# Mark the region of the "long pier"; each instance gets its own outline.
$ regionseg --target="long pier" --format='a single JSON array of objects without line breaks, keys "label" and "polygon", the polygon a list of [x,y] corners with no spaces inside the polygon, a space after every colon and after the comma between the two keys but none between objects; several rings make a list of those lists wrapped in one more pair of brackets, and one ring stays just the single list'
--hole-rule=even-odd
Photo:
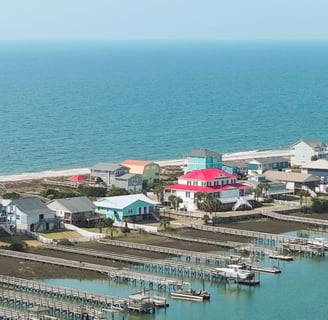
[{"label": "long pier", "polygon": [[280,214],[276,212],[272,212],[262,211],[261,214],[272,219],[280,220],[284,221],[293,222],[311,225],[313,226],[320,227],[328,228],[328,220],[317,219],[305,217],[299,217],[297,216]]},{"label": "long pier", "polygon": [[[96,319],[105,310],[113,312],[116,311],[126,311],[153,312],[155,307],[155,300],[148,295],[143,295],[141,299],[133,295],[128,298],[122,298],[111,296],[103,295],[62,287],[52,286],[39,282],[17,278],[0,275],[0,305],[5,307],[5,311],[17,312],[17,308],[24,315],[40,310],[45,311],[47,315],[62,319]],[[40,319],[39,317],[34,319]]]},{"label": "long pier", "polygon": [[[226,255],[221,255],[204,252],[198,252],[186,250],[172,248],[160,246],[150,245],[146,244],[129,242],[125,241],[121,241],[109,239],[99,239],[98,242],[109,245],[123,247],[135,250],[149,251],[153,252],[162,253],[172,256],[181,256],[185,257],[189,261],[194,260],[199,263],[201,260],[208,261],[214,261],[219,264],[221,263],[223,264],[237,262],[240,258],[240,256]],[[178,238],[182,241],[181,237]],[[165,236],[167,234],[161,234]],[[188,240],[184,239],[184,240],[189,241],[189,237]]]},{"label": "long pier", "polygon": [[158,288],[166,288],[181,286],[183,281],[176,279],[157,276],[149,274],[145,274],[141,273],[133,272],[128,269],[123,269],[111,267],[107,266],[71,260],[39,255],[8,250],[0,249],[0,255],[15,258],[33,261],[50,264],[80,269],[91,270],[108,275],[112,279],[119,281],[130,282],[136,286],[137,282],[141,282],[143,286],[147,286],[152,289],[157,283]]},{"label": "long pier", "polygon": [[278,249],[288,252],[292,252],[302,254],[307,254],[313,256],[324,256],[325,252],[324,248],[317,246],[312,245],[308,245],[308,240],[307,238],[287,236],[276,234],[267,233],[247,230],[229,228],[223,227],[211,226],[196,224],[186,224],[185,226],[200,230],[222,233],[232,235],[247,237],[251,238],[256,241],[269,244],[276,245]]}]

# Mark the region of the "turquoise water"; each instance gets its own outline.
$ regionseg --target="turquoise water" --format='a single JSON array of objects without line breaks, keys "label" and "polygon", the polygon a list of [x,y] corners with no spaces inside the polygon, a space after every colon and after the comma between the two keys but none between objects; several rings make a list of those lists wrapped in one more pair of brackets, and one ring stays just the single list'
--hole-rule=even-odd
[{"label": "turquoise water", "polygon": [[[169,306],[166,311],[162,310],[156,311],[155,315],[125,315],[125,319],[154,319],[158,320],[181,319],[197,320],[202,319],[251,319],[255,320],[292,319],[314,319],[319,320],[327,319],[326,284],[328,263],[326,257],[315,258],[298,258],[291,262],[280,262],[282,273],[278,275],[266,274],[262,273],[260,279],[262,284],[258,287],[237,286],[233,284],[213,283],[206,282],[205,287],[211,294],[211,301],[204,303],[175,300],[168,298]],[[46,282],[56,285],[73,287],[93,292],[127,297],[128,295],[143,290],[139,287],[134,287],[109,281],[97,281],[62,279],[54,279]],[[195,289],[201,288],[202,284],[193,281]],[[115,319],[122,319],[122,315],[116,315]],[[165,294],[159,290],[156,294]]]},{"label": "turquoise water", "polygon": [[100,161],[121,161],[128,158],[149,159],[169,159],[180,158],[187,152],[196,148],[208,148],[222,153],[290,145],[301,138],[316,138],[327,142],[327,129],[326,125],[328,93],[328,41],[286,42],[227,42],[0,42],[0,117],[1,123],[0,148],[0,174],[40,171],[48,169],[62,169],[88,166]]}]

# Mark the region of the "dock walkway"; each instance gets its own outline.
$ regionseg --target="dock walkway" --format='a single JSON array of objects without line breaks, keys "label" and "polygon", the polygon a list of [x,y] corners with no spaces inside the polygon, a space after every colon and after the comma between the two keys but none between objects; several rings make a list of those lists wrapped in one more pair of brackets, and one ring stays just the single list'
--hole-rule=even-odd
[{"label": "dock walkway", "polygon": [[273,219],[291,222],[295,222],[314,226],[328,228],[328,220],[317,219],[305,217],[301,217],[297,216],[280,214],[276,212],[272,212],[265,211],[261,212],[262,215]]}]

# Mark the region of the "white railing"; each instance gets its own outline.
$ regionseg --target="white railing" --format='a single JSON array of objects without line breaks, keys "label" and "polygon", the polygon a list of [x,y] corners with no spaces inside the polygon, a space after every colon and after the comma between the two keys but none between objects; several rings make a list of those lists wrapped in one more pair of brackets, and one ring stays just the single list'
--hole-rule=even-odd
[{"label": "white railing", "polygon": [[101,233],[90,232],[86,230],[80,228],[74,225],[68,224],[64,224],[65,228],[65,229],[75,231],[83,236],[83,238],[76,238],[71,240],[77,242],[95,240],[105,238],[106,236],[105,234]]}]

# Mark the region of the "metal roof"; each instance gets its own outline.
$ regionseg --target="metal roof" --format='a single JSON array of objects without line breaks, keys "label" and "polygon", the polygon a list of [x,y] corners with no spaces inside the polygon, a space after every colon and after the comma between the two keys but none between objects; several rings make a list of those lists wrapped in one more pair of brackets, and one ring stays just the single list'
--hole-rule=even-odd
[{"label": "metal roof", "polygon": [[313,169],[328,170],[328,160],[322,159],[318,159],[320,160],[312,161],[302,166],[302,168]]},{"label": "metal roof", "polygon": [[13,202],[19,209],[19,210],[28,215],[34,215],[45,214],[49,213],[54,214],[54,211],[50,210],[46,205],[46,204],[41,201],[41,199],[35,197],[32,197],[28,198],[22,198],[13,200]]},{"label": "metal roof", "polygon": [[277,171],[269,170],[265,172],[264,173],[265,177],[268,179],[290,182],[298,182],[302,183],[309,182],[315,182],[320,181],[320,178],[310,174],[300,173],[295,172],[291,172]]},{"label": "metal roof", "polygon": [[72,213],[85,212],[94,210],[96,207],[92,201],[88,198],[83,196],[81,197],[75,197],[69,198],[55,199],[49,202],[48,205],[56,202],[65,208],[70,212]]},{"label": "metal roof", "polygon": [[187,156],[185,157],[212,157],[216,158],[220,156],[221,154],[218,153],[204,148],[200,149],[194,150],[185,155]]},{"label": "metal roof", "polygon": [[97,207],[113,208],[118,209],[123,209],[129,206],[135,202],[138,201],[142,201],[148,203],[152,205],[156,205],[159,204],[159,203],[152,200],[143,194],[133,194],[131,195],[126,195],[110,197],[106,197],[99,200],[94,203]]},{"label": "metal roof", "polygon": [[108,171],[112,172],[122,168],[126,168],[127,170],[130,169],[126,167],[119,164],[111,163],[99,163],[90,168],[92,169],[90,170],[99,170]]}]

